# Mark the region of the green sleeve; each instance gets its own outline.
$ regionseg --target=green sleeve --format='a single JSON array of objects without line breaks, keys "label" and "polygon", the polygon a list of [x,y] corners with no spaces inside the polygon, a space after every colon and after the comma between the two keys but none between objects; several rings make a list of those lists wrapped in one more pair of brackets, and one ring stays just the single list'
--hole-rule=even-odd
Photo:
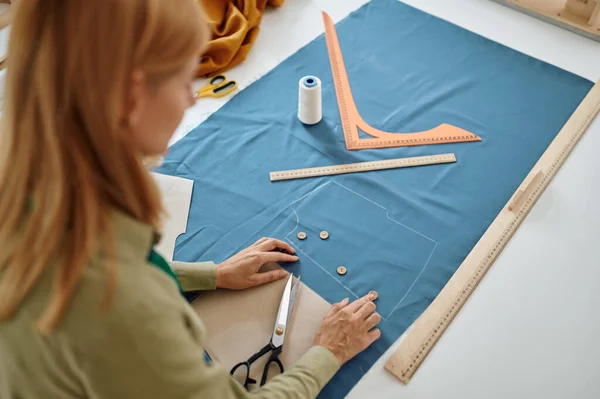
[{"label": "green sleeve", "polygon": [[338,370],[339,364],[334,355],[325,347],[313,347],[291,368],[250,393],[221,367],[204,361],[203,340],[203,327],[187,304],[176,296],[174,291],[165,296],[156,295],[149,292],[126,294],[130,296],[136,295],[142,298],[131,303],[112,325],[110,334],[103,334],[101,338],[85,349],[83,353],[83,386],[90,397],[118,399],[143,398],[199,399],[204,398],[237,399],[313,399]]},{"label": "green sleeve", "polygon": [[177,278],[182,287],[182,290],[186,292],[200,290],[216,290],[216,265],[213,261],[201,262],[189,262],[171,261],[169,263]]}]

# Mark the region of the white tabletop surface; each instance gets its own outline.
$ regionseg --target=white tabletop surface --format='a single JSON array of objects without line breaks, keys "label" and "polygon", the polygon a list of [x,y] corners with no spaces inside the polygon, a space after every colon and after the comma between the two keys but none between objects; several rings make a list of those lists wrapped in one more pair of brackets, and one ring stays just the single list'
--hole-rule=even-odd
[{"label": "white tabletop surface", "polygon": [[[348,398],[429,398],[494,399],[521,398],[525,399],[600,398],[600,312],[596,306],[600,301],[600,263],[597,259],[596,245],[600,245],[600,159],[597,155],[600,144],[600,118],[596,119],[483,281],[408,385],[403,385],[384,370],[383,365],[400,343],[396,342],[351,391]],[[409,4],[508,46],[592,80],[600,81],[600,44],[486,0],[404,0]],[[336,22],[366,2],[362,0],[286,0],[282,8],[266,10],[257,41],[245,62],[227,72],[228,77],[237,80],[241,90],[324,31],[319,11],[326,10]],[[173,140],[179,139],[227,101],[228,97],[222,99],[203,99],[188,111]],[[5,52],[6,32],[0,32],[0,51]],[[206,83],[199,79],[198,86]]]},{"label": "white tabletop surface", "polygon": [[[597,306],[600,302],[600,263],[597,259],[596,246],[600,246],[600,159],[597,155],[600,144],[600,117],[587,132],[486,277],[408,385],[403,385],[383,369],[384,363],[399,345],[398,340],[349,393],[348,398],[429,398],[494,399],[521,398],[525,399],[600,398],[600,312]],[[600,80],[600,44],[486,0],[404,0],[409,4],[515,49],[595,81]],[[246,61],[226,74],[237,81],[242,89],[277,65],[323,31],[320,9],[326,10],[336,22],[366,2],[362,0],[287,0],[281,8],[268,10],[263,19],[259,36]],[[228,100],[204,99],[188,112],[173,141],[179,138]]]}]

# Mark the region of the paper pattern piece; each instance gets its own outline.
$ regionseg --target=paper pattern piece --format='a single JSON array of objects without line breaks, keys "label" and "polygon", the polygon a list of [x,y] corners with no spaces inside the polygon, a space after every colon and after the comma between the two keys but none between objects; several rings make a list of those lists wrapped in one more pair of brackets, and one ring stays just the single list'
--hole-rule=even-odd
[{"label": "paper pattern piece", "polygon": [[[205,343],[206,349],[212,359],[228,371],[236,364],[249,358],[268,342],[272,334],[280,301],[287,279],[283,279],[246,290],[221,290],[202,292],[200,297],[193,302],[192,306],[201,319],[207,330]],[[294,311],[291,318],[280,357],[285,370],[289,370],[313,344],[314,336],[331,305],[308,287],[301,282]],[[268,353],[251,365],[251,377],[259,381],[269,355]],[[279,369],[274,365],[268,375],[268,380],[280,374]],[[270,264],[263,267],[262,272],[279,266]]]},{"label": "paper pattern piece", "polygon": [[193,180],[156,173],[151,173],[161,193],[163,204],[168,215],[160,242],[154,248],[158,253],[168,261],[173,260],[174,253],[177,237],[186,231],[193,187]]}]

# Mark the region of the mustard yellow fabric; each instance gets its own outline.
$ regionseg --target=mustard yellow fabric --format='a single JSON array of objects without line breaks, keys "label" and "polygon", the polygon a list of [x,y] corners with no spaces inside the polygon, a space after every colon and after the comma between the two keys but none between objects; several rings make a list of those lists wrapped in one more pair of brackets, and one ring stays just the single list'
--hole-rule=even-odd
[{"label": "mustard yellow fabric", "polygon": [[198,0],[204,8],[211,28],[212,38],[201,60],[197,73],[197,77],[204,77],[222,73],[244,61],[257,37],[264,10],[267,5],[278,7],[282,5],[285,0]]},{"label": "mustard yellow fabric", "polygon": [[[311,348],[293,368],[274,378],[263,387],[249,393],[220,366],[204,362],[204,326],[180,293],[176,282],[163,271],[149,264],[147,258],[154,239],[151,228],[115,211],[111,218],[118,244],[118,277],[115,297],[108,312],[101,314],[98,309],[105,295],[106,274],[105,270],[106,260],[100,255],[92,259],[85,272],[59,328],[48,336],[35,331],[34,324],[48,303],[55,265],[49,267],[11,320],[0,324],[0,399],[44,398],[144,399],[257,398],[269,399],[280,398],[305,399],[314,397],[339,369],[339,363],[328,349],[318,346]],[[173,262],[172,266],[184,290],[215,289],[216,266],[213,262],[191,263]]]}]

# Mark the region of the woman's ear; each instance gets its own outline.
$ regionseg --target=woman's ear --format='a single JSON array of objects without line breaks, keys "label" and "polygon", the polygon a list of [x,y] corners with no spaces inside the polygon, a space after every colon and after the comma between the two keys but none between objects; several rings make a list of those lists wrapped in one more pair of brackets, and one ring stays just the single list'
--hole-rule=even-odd
[{"label": "woman's ear", "polygon": [[126,126],[131,129],[136,129],[140,124],[149,93],[146,84],[146,78],[144,72],[140,70],[135,70],[132,75],[129,85],[126,89],[126,94],[123,113],[123,121]]}]

